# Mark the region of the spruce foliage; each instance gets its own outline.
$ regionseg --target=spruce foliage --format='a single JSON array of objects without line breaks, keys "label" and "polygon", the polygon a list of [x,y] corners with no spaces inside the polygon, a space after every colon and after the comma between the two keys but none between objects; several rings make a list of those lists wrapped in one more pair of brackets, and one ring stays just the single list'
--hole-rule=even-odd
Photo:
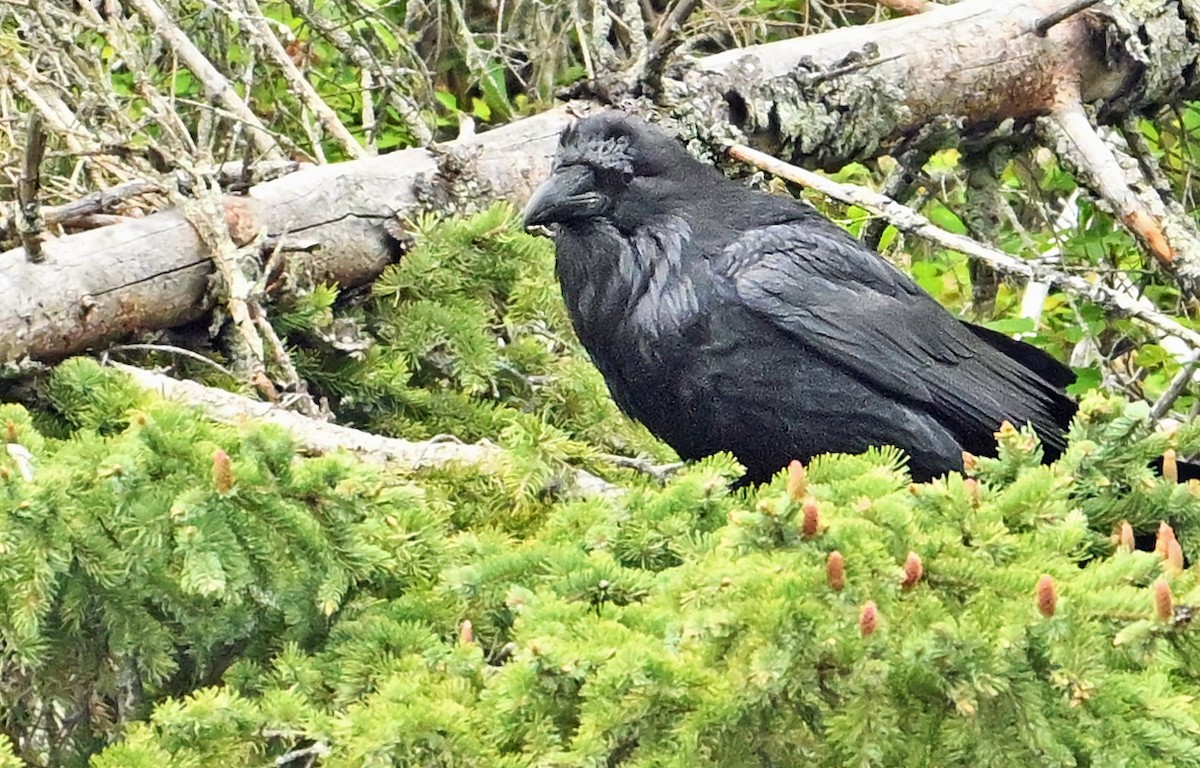
[{"label": "spruce foliage", "polygon": [[[324,288],[297,303],[281,323],[317,381],[363,426],[405,436],[499,437],[511,457],[497,472],[451,466],[405,478],[340,455],[306,459],[273,427],[218,427],[186,407],[157,400],[89,360],[68,361],[45,384],[45,407],[0,406],[5,441],[31,453],[32,463],[0,454],[0,731],[0,765],[93,765],[102,768],[233,765],[469,766],[1200,766],[1200,652],[1191,616],[1200,599],[1199,572],[1162,552],[1133,551],[1110,538],[1123,520],[1145,533],[1169,518],[1185,552],[1194,553],[1200,488],[1156,478],[1146,465],[1170,446],[1185,454],[1200,448],[1200,427],[1153,434],[1144,407],[1089,395],[1063,460],[1044,468],[1034,435],[1002,429],[1000,456],[930,484],[911,485],[897,451],[823,457],[750,493],[727,490],[738,468],[724,455],[691,465],[662,486],[624,470],[608,472],[625,490],[619,498],[576,498],[553,489],[565,461],[602,471],[601,451],[665,451],[617,414],[572,339],[554,290],[547,247],[513,230],[511,210],[496,209],[466,221],[422,224],[421,245],[381,279],[370,302],[344,310]],[[335,328],[352,328],[359,344],[329,343]]]}]

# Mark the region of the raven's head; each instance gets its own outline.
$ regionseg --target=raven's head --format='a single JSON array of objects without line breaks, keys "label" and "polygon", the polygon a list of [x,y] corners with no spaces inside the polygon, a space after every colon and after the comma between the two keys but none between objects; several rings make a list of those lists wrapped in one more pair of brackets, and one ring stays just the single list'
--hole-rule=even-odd
[{"label": "raven's head", "polygon": [[684,172],[693,165],[699,165],[676,140],[641,120],[616,112],[604,112],[580,120],[563,131],[551,175],[534,193],[524,212],[525,227],[556,223],[569,224],[609,215],[627,201],[636,182],[643,187],[654,184],[656,179]]}]

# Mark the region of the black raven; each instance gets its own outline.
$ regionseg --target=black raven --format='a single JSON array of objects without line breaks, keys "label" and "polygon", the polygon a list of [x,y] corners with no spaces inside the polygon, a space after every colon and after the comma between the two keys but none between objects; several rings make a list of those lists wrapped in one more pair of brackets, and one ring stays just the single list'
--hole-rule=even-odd
[{"label": "black raven", "polygon": [[687,461],[728,450],[746,467],[745,483],[763,482],[792,459],[806,461],[823,452],[859,453],[871,446],[892,445],[905,450],[914,479],[924,480],[962,466],[962,452],[995,455],[995,432],[1003,421],[1032,425],[1042,440],[1047,461],[1060,455],[1076,403],[1062,392],[1074,374],[1044,351],[952,316],[905,274],[801,201],[749,189],[691,156],[680,143],[645,122],[620,113],[606,112],[580,120],[563,132],[550,178],[536,191],[525,212],[525,226],[552,225],[556,232],[557,274],[576,331],[622,411],[641,422]]}]

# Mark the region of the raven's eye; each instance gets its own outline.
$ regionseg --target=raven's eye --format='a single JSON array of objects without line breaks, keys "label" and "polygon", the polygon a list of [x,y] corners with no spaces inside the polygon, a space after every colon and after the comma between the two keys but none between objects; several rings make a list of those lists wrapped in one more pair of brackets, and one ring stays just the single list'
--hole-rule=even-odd
[{"label": "raven's eye", "polygon": [[621,172],[620,176],[621,182],[625,185],[631,184],[634,178],[634,173],[632,169],[626,169]]}]

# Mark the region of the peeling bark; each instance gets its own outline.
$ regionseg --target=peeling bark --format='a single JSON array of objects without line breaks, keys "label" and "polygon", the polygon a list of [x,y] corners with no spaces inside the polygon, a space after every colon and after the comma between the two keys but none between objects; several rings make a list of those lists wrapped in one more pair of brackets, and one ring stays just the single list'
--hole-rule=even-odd
[{"label": "peeling bark", "polygon": [[[1194,0],[1127,0],[1102,12],[1093,9],[1069,18],[1038,35],[1036,24],[1063,0],[1031,0],[1001,5],[988,0],[968,0],[888,22],[723,53],[696,62],[677,80],[664,80],[660,111],[677,133],[711,155],[724,141],[744,139],[808,167],[834,167],[895,149],[908,140],[932,145],[1034,139],[1033,122],[1053,110],[1066,85],[1074,87],[1104,121],[1200,95],[1200,22]],[[251,188],[238,209],[275,240],[293,238],[320,245],[310,253],[289,256],[314,278],[350,286],[369,281],[395,256],[395,242],[385,233],[420,212],[461,213],[503,198],[520,204],[547,170],[558,132],[571,120],[567,108],[559,108],[432,151],[415,149],[338,165],[313,167]],[[21,248],[0,255],[0,365],[12,366],[25,359],[49,361],[104,344],[134,330],[166,328],[203,314],[211,265],[194,230],[175,210],[43,243],[45,264],[28,264]]]}]

